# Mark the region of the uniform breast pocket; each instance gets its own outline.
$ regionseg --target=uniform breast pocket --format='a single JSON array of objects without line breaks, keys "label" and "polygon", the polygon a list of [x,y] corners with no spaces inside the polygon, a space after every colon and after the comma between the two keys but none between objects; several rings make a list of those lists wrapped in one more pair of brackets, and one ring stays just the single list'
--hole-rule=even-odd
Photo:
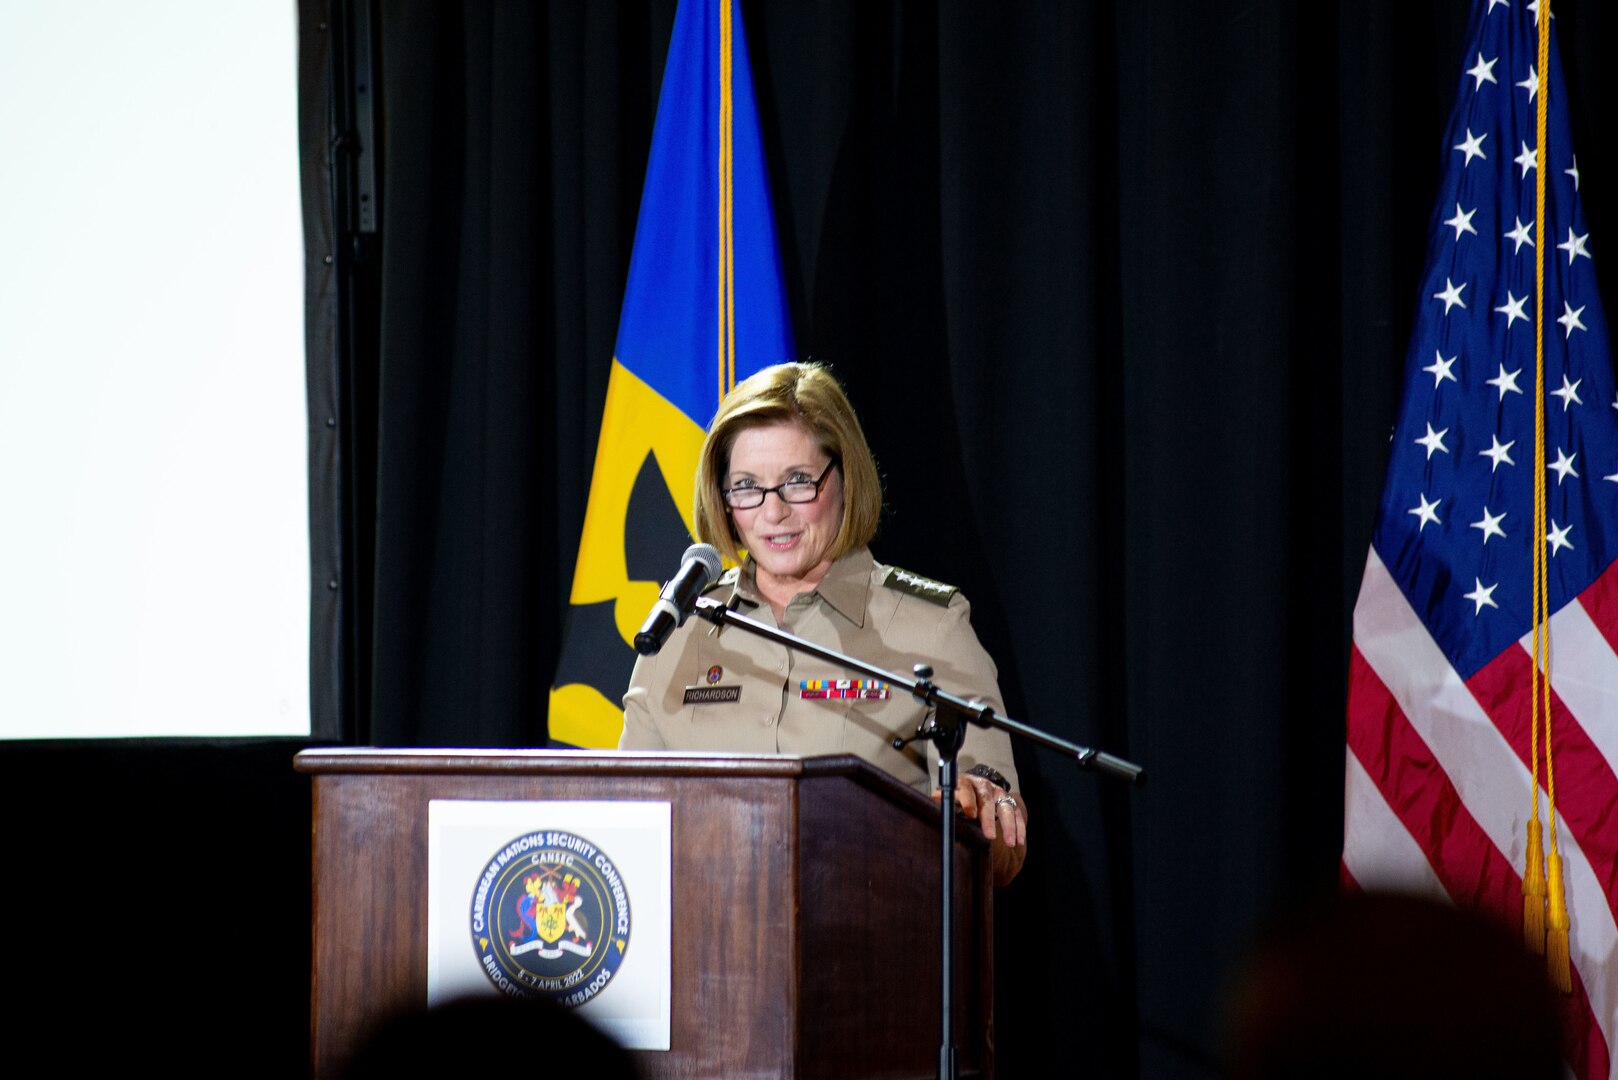
[{"label": "uniform breast pocket", "polygon": [[681,715],[690,748],[726,752],[772,753],[776,751],[774,725],[781,708],[782,684],[779,673],[762,669],[757,665],[726,656],[727,663],[708,662],[698,667],[693,678],[682,690]]},{"label": "uniform breast pocket", "polygon": [[892,693],[885,699],[862,699],[851,702],[844,729],[842,752],[855,754],[911,784],[926,773],[925,743],[911,742],[902,749],[895,749],[892,744],[895,738],[908,739],[914,735],[924,713],[921,705],[908,695]]},{"label": "uniform breast pocket", "polygon": [[835,680],[808,678],[789,684],[782,728],[781,743],[784,750],[805,755],[816,755],[858,752],[849,749],[849,721],[858,703],[848,692],[846,685],[840,687]]}]

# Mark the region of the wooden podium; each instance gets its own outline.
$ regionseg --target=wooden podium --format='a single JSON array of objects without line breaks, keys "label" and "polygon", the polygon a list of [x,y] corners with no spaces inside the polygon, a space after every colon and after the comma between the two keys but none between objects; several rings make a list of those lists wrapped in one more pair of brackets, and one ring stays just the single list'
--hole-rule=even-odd
[{"label": "wooden podium", "polygon": [[[939,1039],[938,810],[932,801],[854,757],[627,754],[592,751],[388,750],[303,750],[294,765],[313,778],[313,943],[311,1048],[314,1076],[330,1078],[370,1027],[396,1009],[422,1006],[427,996],[427,824],[429,800],[651,800],[672,806],[672,970],[670,1050],[635,1052],[645,1077],[923,1078],[936,1076]],[[987,845],[975,829],[962,827],[956,849],[956,1039],[961,1076],[993,1076],[992,876]]]}]

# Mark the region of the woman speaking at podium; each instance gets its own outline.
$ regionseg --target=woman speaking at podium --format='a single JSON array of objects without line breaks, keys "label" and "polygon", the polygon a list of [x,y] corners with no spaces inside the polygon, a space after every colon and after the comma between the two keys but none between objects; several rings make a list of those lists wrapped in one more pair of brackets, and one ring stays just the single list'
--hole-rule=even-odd
[{"label": "woman speaking at podium", "polygon": [[[818,364],[792,363],[766,368],[739,384],[722,402],[704,441],[696,478],[695,532],[739,566],[724,573],[705,593],[760,621],[890,671],[909,673],[915,662],[930,663],[938,687],[1001,709],[996,668],[970,626],[968,601],[953,587],[875,561],[867,546],[877,527],[882,502],[878,471],[854,411],[837,381]],[[914,736],[925,707],[909,694],[740,630],[688,619],[655,655],[639,657],[624,699],[625,722],[620,749],[786,753],[804,756],[851,752],[924,792],[936,783],[936,751],[920,739],[895,750],[893,739]],[[1006,732],[969,726],[961,753],[956,802],[992,842],[995,882],[1003,885],[1016,876],[1026,852],[1026,820]]]}]

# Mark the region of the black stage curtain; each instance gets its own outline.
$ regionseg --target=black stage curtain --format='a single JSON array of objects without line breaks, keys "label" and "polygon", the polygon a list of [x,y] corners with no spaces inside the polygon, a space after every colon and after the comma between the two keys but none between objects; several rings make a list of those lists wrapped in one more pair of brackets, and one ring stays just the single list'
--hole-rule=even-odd
[{"label": "black stage curtain", "polygon": [[[889,510],[875,549],[880,558],[962,586],[1016,718],[1145,763],[1150,785],[1127,792],[1038,749],[1019,748],[1034,851],[1020,881],[999,895],[999,1053],[1008,1077],[1062,1054],[1085,1076],[1198,1076],[1213,1070],[1220,982],[1264,916],[1285,898],[1336,881],[1341,827],[1342,718],[1350,619],[1381,480],[1449,109],[1458,83],[1469,6],[1457,0],[1298,4],[1217,0],[946,4],[744,2],[800,355],[833,364],[861,411],[884,474]],[[350,610],[360,611],[356,736],[379,745],[541,745],[674,3],[388,2],[376,6],[381,227],[352,261],[356,308]],[[1613,148],[1599,137],[1614,83],[1596,61],[1618,36],[1596,0],[1557,3],[1594,249],[1617,230]]]}]

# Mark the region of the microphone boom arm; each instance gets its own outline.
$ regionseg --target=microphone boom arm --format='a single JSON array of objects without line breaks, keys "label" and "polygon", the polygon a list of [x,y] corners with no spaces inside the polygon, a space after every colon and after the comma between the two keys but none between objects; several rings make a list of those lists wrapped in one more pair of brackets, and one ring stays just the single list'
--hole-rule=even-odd
[{"label": "microphone boom arm", "polygon": [[930,680],[902,676],[820,645],[740,614],[721,602],[705,597],[697,597],[693,613],[716,626],[732,625],[752,634],[829,661],[841,667],[880,679],[949,715],[985,727],[996,727],[1071,757],[1082,768],[1099,772],[1135,785],[1144,784],[1144,768],[1128,760],[1065,740],[1003,715],[977,699],[966,699],[937,687]]}]

